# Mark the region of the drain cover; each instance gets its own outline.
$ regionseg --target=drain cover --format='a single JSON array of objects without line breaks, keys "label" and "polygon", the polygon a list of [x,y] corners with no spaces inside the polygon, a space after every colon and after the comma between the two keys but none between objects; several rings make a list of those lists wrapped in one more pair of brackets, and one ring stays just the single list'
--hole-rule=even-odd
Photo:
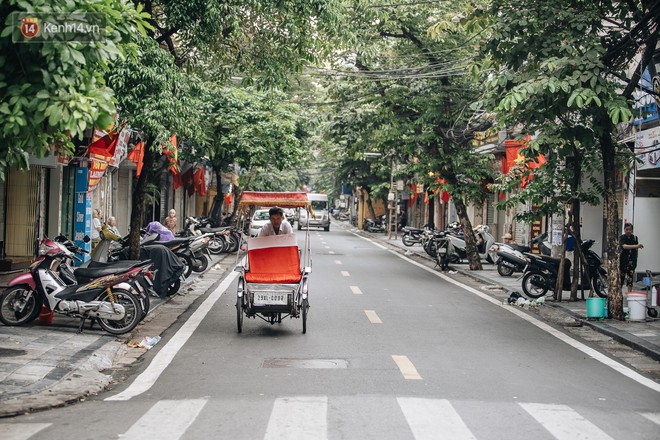
[{"label": "drain cover", "polygon": [[26,350],[16,349],[4,348],[0,347],[0,357],[5,357],[22,356],[28,353]]},{"label": "drain cover", "polygon": [[271,359],[265,359],[262,364],[262,368],[291,368],[314,369],[325,369],[348,368],[348,361],[341,359],[291,359],[273,358]]}]

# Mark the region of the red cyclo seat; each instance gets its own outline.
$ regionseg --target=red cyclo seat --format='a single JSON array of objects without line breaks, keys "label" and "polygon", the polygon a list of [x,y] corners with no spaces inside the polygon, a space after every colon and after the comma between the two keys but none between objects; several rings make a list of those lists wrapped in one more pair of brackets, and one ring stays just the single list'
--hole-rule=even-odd
[{"label": "red cyclo seat", "polygon": [[300,266],[299,253],[295,234],[288,234],[254,238],[248,239],[248,264],[249,270],[245,274],[245,280],[249,283],[278,284],[290,284],[299,283],[302,277]]}]

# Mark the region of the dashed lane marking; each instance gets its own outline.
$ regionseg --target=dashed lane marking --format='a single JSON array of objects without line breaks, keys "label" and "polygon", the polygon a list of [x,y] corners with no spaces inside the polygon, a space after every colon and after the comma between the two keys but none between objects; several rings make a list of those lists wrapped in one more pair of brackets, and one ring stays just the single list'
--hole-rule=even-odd
[{"label": "dashed lane marking", "polygon": [[421,380],[422,378],[417,371],[413,364],[408,358],[407,356],[399,355],[392,355],[392,358],[397,365],[406,380]]},{"label": "dashed lane marking", "polygon": [[371,310],[366,310],[364,311],[367,316],[369,320],[372,324],[382,324],[382,322],[378,315],[377,315],[375,311]]},{"label": "dashed lane marking", "polygon": [[347,271],[341,271],[341,275],[344,277],[349,277],[350,275],[351,274]]},{"label": "dashed lane marking", "polygon": [[358,286],[350,286],[350,288],[353,294],[363,294],[363,293]]}]

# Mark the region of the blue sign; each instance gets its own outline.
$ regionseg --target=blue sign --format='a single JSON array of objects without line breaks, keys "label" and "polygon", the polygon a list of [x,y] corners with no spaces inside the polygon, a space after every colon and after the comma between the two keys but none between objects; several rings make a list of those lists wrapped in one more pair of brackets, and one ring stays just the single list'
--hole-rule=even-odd
[{"label": "blue sign", "polygon": [[[91,243],[85,243],[83,240],[85,236],[91,236],[91,230],[92,206],[91,194],[87,191],[88,187],[88,168],[84,167],[79,167],[76,169],[75,180],[74,223],[74,235],[73,240],[76,245],[88,251],[91,251]],[[84,254],[84,260],[88,259],[89,254]]]}]

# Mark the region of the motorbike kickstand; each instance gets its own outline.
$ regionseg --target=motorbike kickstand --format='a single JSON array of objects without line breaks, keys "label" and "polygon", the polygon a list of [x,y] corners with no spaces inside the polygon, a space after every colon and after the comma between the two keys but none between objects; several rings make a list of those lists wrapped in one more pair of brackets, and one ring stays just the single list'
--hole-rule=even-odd
[{"label": "motorbike kickstand", "polygon": [[80,334],[82,334],[86,318],[84,317],[82,317],[79,325],[78,332]]}]

